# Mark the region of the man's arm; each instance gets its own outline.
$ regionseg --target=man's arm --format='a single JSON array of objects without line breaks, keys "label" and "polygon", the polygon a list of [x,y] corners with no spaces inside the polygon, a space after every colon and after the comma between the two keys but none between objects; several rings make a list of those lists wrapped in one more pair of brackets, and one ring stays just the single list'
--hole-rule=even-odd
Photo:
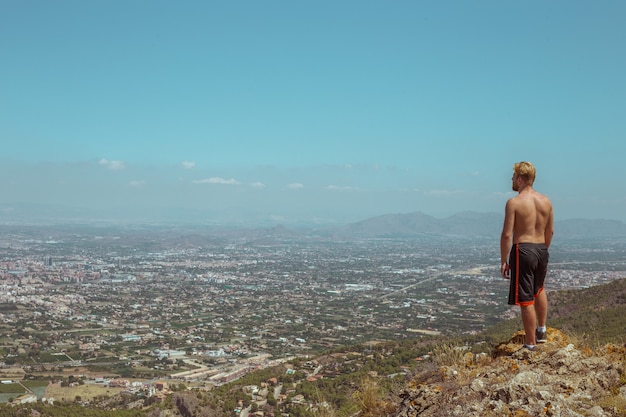
[{"label": "man's arm", "polygon": [[554,227],[553,210],[551,205],[548,219],[544,233],[545,244],[548,249],[551,243],[554,232]]},{"label": "man's arm", "polygon": [[503,278],[510,278],[508,260],[508,256],[510,251],[514,228],[515,218],[515,212],[513,207],[513,203],[510,198],[505,205],[505,217],[500,241],[501,259],[501,274]]}]

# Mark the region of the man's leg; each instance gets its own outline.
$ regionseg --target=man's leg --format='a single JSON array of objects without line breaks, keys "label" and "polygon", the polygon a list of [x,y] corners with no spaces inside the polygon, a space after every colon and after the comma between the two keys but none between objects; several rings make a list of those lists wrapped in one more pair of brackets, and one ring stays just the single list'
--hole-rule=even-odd
[{"label": "man's leg", "polygon": [[537,323],[535,307],[534,305],[530,305],[526,306],[521,306],[521,313],[525,334],[525,345],[536,345],[535,335],[536,325]]},{"label": "man's leg", "polygon": [[546,326],[548,306],[547,296],[545,290],[542,290],[538,295],[535,300],[535,307],[537,323],[538,326]]}]

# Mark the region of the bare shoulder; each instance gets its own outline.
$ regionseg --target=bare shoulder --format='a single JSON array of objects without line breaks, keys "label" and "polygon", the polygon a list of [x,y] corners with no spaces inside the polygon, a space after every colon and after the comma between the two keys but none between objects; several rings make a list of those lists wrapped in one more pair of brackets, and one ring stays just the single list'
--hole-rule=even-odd
[{"label": "bare shoulder", "polygon": [[535,191],[535,198],[543,202],[544,204],[551,205],[551,202],[548,196],[546,195]]},{"label": "bare shoulder", "polygon": [[533,195],[534,206],[536,210],[543,215],[548,216],[552,216],[553,209],[552,204],[550,200],[546,195],[536,192]]},{"label": "bare shoulder", "polygon": [[521,195],[517,195],[508,199],[507,204],[507,206],[513,207],[519,204],[522,199]]},{"label": "bare shoulder", "polygon": [[517,200],[518,196],[516,196],[508,199],[505,206],[506,211],[514,210],[517,204]]}]

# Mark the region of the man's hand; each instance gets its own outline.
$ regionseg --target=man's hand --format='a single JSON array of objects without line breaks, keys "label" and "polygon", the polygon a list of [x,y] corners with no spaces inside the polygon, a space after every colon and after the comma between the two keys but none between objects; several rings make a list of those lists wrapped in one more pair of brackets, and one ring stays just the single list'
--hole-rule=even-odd
[{"label": "man's hand", "polygon": [[501,266],[501,276],[505,279],[510,279],[511,273],[509,264],[505,262]]}]

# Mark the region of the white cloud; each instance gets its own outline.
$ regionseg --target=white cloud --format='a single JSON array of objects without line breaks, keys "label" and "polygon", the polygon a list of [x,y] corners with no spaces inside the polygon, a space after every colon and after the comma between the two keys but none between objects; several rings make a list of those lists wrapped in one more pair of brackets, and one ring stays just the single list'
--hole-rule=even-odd
[{"label": "white cloud", "polygon": [[342,191],[355,190],[358,188],[343,186],[329,185],[325,188],[332,191]]},{"label": "white cloud", "polygon": [[449,196],[462,194],[464,192],[461,190],[452,190],[438,189],[434,190],[425,191],[424,193],[425,195],[442,196]]},{"label": "white cloud", "polygon": [[196,164],[195,162],[189,161],[183,161],[182,163],[182,167],[187,170],[192,170],[195,168]]},{"label": "white cloud", "polygon": [[295,189],[300,189],[304,188],[304,185],[300,183],[290,183],[292,184],[288,184],[287,187],[288,189],[292,189],[297,190]]},{"label": "white cloud", "polygon": [[255,183],[251,183],[250,186],[256,188],[264,188],[267,186],[264,183],[260,182],[253,182]]},{"label": "white cloud", "polygon": [[132,180],[134,181],[130,181],[129,185],[132,187],[143,187],[141,186],[145,185],[145,181],[139,180]]},{"label": "white cloud", "polygon": [[397,166],[384,166],[377,163],[371,164],[353,164],[347,163],[342,165],[324,165],[323,168],[340,171],[367,172],[378,172],[383,170],[387,170],[393,172],[400,170]]},{"label": "white cloud", "polygon": [[232,179],[226,179],[219,177],[212,177],[204,179],[200,180],[196,180],[192,182],[195,184],[216,184],[233,185],[237,185],[240,183],[236,180],[231,178]]},{"label": "white cloud", "polygon": [[125,169],[125,165],[122,161],[114,160],[108,160],[104,158],[103,158],[99,161],[99,165],[103,166],[111,170],[123,170]]}]

